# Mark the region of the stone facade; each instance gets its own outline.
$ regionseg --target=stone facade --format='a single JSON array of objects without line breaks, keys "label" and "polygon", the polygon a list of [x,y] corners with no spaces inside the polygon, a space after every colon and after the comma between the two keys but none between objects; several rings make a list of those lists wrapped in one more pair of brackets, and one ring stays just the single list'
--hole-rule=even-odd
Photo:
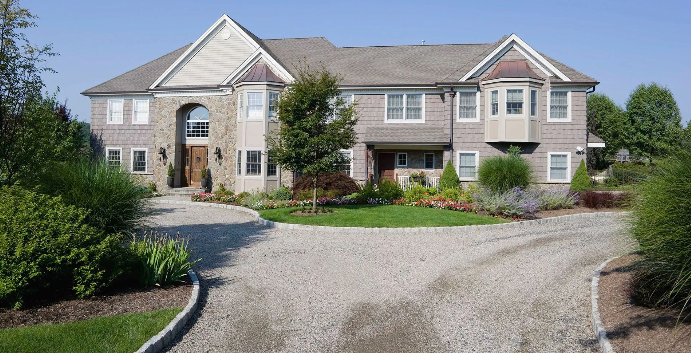
[{"label": "stone facade", "polygon": [[[233,190],[235,186],[236,146],[235,140],[237,127],[236,116],[237,109],[236,102],[236,95],[230,95],[157,97],[155,107],[151,112],[152,122],[155,127],[153,134],[153,144],[156,149],[163,147],[166,151],[166,158],[156,163],[153,169],[153,179],[159,190],[167,190],[167,164],[173,161],[176,172],[176,185],[179,185],[180,175],[182,170],[181,149],[181,130],[184,117],[183,112],[186,107],[201,105],[208,109],[209,113],[208,167],[211,177],[213,189],[217,189],[219,184],[223,183],[226,189]],[[221,158],[217,158],[213,153],[217,146],[221,149]]]}]

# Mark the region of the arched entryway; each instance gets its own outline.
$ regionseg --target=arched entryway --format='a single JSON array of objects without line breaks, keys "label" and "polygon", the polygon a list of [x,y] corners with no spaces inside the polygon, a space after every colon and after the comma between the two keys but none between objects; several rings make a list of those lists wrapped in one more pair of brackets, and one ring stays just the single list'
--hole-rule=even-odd
[{"label": "arched entryway", "polygon": [[188,104],[178,110],[177,119],[177,131],[176,142],[179,159],[175,161],[178,166],[176,178],[178,180],[181,187],[201,187],[201,178],[202,170],[206,170],[208,165],[208,141],[210,125],[209,124],[209,112],[207,108],[198,104]]}]

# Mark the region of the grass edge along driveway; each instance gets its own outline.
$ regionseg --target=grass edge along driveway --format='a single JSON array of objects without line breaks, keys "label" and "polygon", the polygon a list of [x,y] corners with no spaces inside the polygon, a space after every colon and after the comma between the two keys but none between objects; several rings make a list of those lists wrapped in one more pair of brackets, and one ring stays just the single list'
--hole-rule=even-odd
[{"label": "grass edge along driveway", "polygon": [[372,228],[376,227],[397,228],[420,227],[438,227],[493,224],[509,222],[503,219],[456,211],[408,206],[382,205],[348,205],[346,206],[329,206],[335,213],[312,215],[290,215],[301,208],[282,208],[259,211],[260,216],[265,219],[277,222],[308,225],[340,227],[363,227]]},{"label": "grass edge along driveway", "polygon": [[143,344],[159,332],[180,312],[183,308],[170,308],[144,313],[135,313],[123,314],[60,324],[44,324],[0,330],[0,352],[24,353],[35,352],[47,353],[58,352],[115,352],[130,353],[135,351]]}]

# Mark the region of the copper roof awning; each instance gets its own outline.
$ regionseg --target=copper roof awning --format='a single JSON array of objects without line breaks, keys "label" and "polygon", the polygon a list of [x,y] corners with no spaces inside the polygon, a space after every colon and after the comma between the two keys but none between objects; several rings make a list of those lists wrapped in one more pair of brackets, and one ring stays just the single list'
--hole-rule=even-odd
[{"label": "copper roof awning", "polygon": [[482,80],[487,81],[496,79],[507,78],[528,78],[542,80],[544,79],[539,76],[528,66],[527,62],[523,61],[501,61],[488,77]]},{"label": "copper roof awning", "polygon": [[276,75],[273,72],[265,63],[261,62],[257,62],[240,80],[240,82],[271,82],[284,83],[284,81]]}]

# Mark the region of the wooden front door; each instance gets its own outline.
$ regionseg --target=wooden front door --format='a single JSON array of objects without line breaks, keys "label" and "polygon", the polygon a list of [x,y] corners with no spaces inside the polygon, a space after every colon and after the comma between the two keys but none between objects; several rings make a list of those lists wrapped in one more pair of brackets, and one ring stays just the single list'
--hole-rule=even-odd
[{"label": "wooden front door", "polygon": [[207,168],[207,146],[185,146],[184,151],[184,173],[182,183],[183,186],[196,187],[201,187],[201,171]]},{"label": "wooden front door", "polygon": [[395,153],[378,153],[378,172],[380,183],[382,179],[388,179],[393,182],[395,182]]}]

